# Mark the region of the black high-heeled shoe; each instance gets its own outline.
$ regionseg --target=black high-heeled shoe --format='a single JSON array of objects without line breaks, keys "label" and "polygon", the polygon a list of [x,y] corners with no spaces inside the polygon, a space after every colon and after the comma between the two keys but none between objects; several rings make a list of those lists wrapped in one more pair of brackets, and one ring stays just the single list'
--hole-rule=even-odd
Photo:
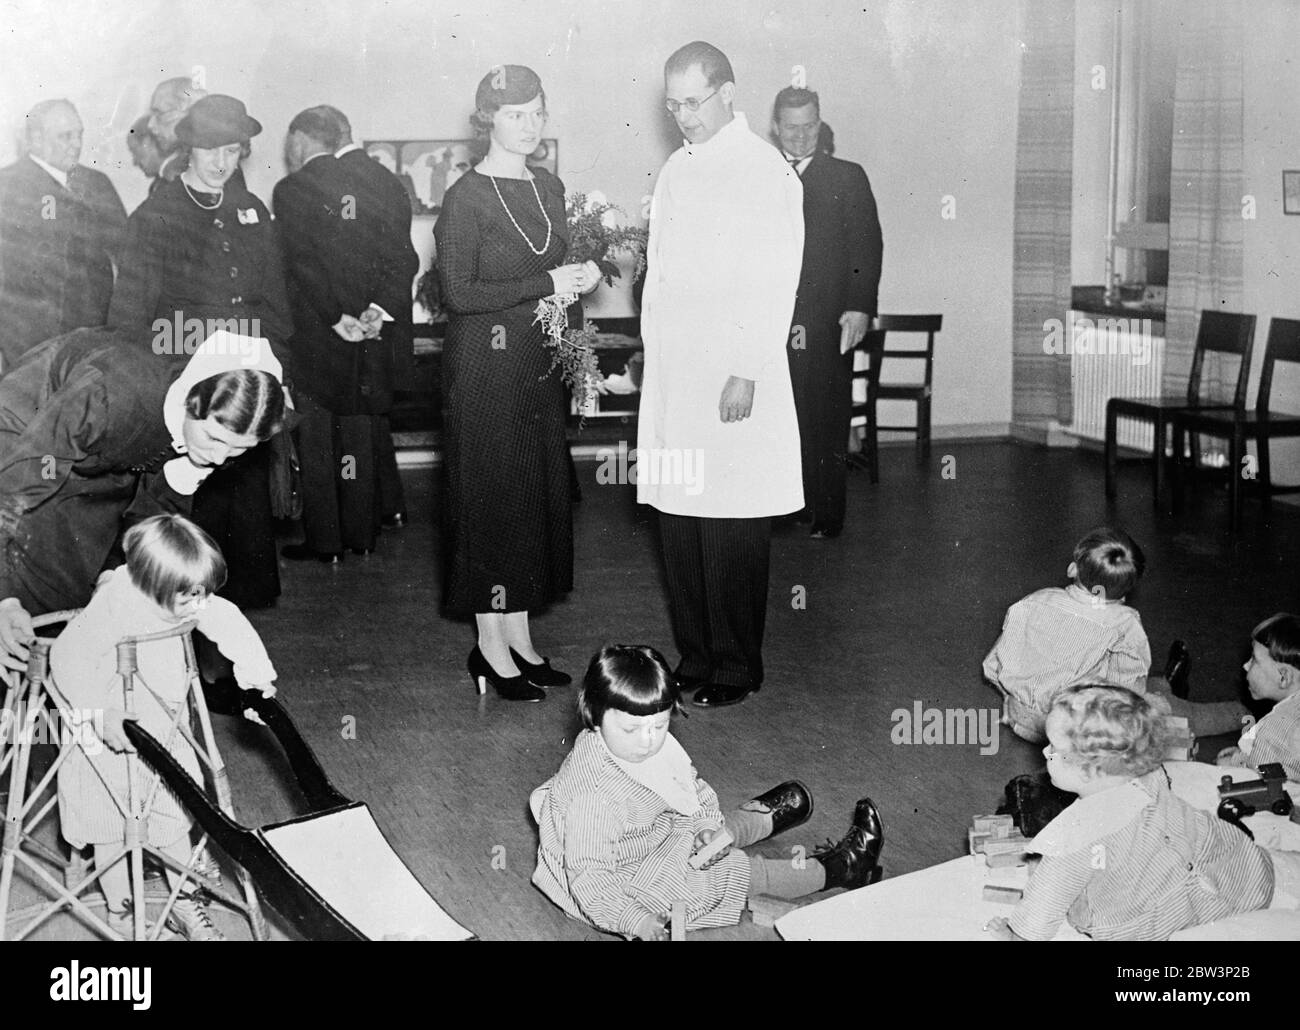
[{"label": "black high-heeled shoe", "polygon": [[506,700],[529,702],[539,702],[546,698],[546,691],[529,683],[522,674],[511,677],[503,676],[495,670],[476,645],[469,655],[467,664],[469,673],[480,695],[486,693],[487,684],[491,683],[498,696]]},{"label": "black high-heeled shoe", "polygon": [[572,677],[564,672],[551,668],[549,660],[544,658],[541,663],[537,664],[530,663],[523,659],[514,649],[510,647],[510,655],[526,680],[531,684],[538,687],[566,686],[572,683]]}]

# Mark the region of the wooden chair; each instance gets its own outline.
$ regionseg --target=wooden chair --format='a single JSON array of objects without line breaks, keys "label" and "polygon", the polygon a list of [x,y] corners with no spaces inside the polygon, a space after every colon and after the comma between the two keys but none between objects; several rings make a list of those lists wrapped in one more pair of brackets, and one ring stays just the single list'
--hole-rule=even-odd
[{"label": "wooden chair", "polygon": [[878,428],[876,424],[876,404],[879,388],[880,371],[886,335],[883,330],[869,329],[855,349],[867,355],[867,368],[853,371],[853,383],[866,382],[866,401],[852,403],[850,415],[854,418],[861,416],[866,417],[866,431],[864,436],[862,453],[850,455],[849,461],[852,466],[866,466],[872,484],[878,483],[879,477],[878,458]]},{"label": "wooden chair", "polygon": [[[1191,371],[1185,396],[1173,395],[1139,398],[1111,398],[1107,401],[1105,439],[1105,489],[1107,498],[1114,498],[1116,491],[1115,481],[1117,465],[1117,422],[1120,417],[1153,422],[1154,428],[1152,484],[1155,504],[1159,505],[1167,429],[1175,412],[1198,410],[1244,409],[1257,318],[1253,315],[1203,310],[1200,317]],[[1241,358],[1234,398],[1232,404],[1204,402],[1201,397],[1202,370],[1207,352],[1231,354]]]},{"label": "wooden chair", "polygon": [[[1204,410],[1175,413],[1172,420],[1174,455],[1173,499],[1176,506],[1181,499],[1183,442],[1185,434],[1212,436],[1229,441],[1228,472],[1232,530],[1236,531],[1240,520],[1241,487],[1245,472],[1242,466],[1246,453],[1246,441],[1252,437],[1256,440],[1258,452],[1258,480],[1265,503],[1270,503],[1274,494],[1300,492],[1300,486],[1276,487],[1272,484],[1268,442],[1274,438],[1300,437],[1300,414],[1278,413],[1270,409],[1273,379],[1276,363],[1282,361],[1300,365],[1300,320],[1273,318],[1270,323],[1255,409]],[[1196,470],[1197,453],[1194,447],[1190,461],[1194,478]]]},{"label": "wooden chair", "polygon": [[[876,316],[874,327],[856,348],[868,354],[869,368],[854,372],[854,380],[867,382],[867,402],[853,405],[852,412],[854,417],[865,415],[867,422],[864,444],[867,466],[872,484],[878,482],[878,434],[880,430],[912,432],[917,436],[917,462],[922,463],[929,458],[931,446],[931,410],[932,380],[935,334],[941,330],[943,316],[939,314],[913,315],[885,315]],[[917,383],[885,384],[880,382],[881,366],[884,358],[924,361],[923,381]],[[875,407],[878,400],[903,400],[915,402],[917,415],[915,425],[879,425]],[[926,334],[925,348],[885,350],[886,337],[889,332]]]}]

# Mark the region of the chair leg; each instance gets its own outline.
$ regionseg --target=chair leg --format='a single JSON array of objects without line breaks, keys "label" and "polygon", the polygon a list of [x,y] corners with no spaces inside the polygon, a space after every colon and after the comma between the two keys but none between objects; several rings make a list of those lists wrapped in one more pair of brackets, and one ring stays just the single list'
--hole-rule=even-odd
[{"label": "chair leg", "polygon": [[1117,414],[1109,402],[1106,410],[1104,452],[1105,476],[1105,493],[1108,498],[1114,498],[1116,494],[1117,451]]},{"label": "chair leg", "polygon": [[1261,431],[1257,435],[1256,443],[1258,460],[1257,471],[1257,485],[1262,497],[1264,505],[1271,507],[1273,491],[1271,477],[1270,454],[1270,440],[1266,432]]},{"label": "chair leg", "polygon": [[917,401],[917,456],[919,465],[927,463],[931,454],[931,407],[930,402],[927,398]]},{"label": "chair leg", "polygon": [[1228,470],[1229,480],[1230,526],[1233,533],[1237,532],[1240,524],[1241,488],[1243,467],[1241,461],[1245,448],[1244,432],[1238,424],[1234,429],[1231,439]]},{"label": "chair leg", "polygon": [[877,484],[879,480],[878,447],[878,430],[875,417],[874,406],[868,413],[865,442],[867,453],[867,459],[869,479],[872,484]]},{"label": "chair leg", "polygon": [[1153,494],[1153,504],[1158,508],[1161,503],[1162,489],[1164,481],[1164,466],[1166,459],[1166,423],[1162,415],[1157,414],[1154,421],[1153,446],[1152,486]]},{"label": "chair leg", "polygon": [[1172,426],[1173,453],[1170,480],[1170,511],[1176,513],[1182,508],[1183,478],[1184,466],[1182,458],[1185,434],[1181,425],[1176,420]]}]

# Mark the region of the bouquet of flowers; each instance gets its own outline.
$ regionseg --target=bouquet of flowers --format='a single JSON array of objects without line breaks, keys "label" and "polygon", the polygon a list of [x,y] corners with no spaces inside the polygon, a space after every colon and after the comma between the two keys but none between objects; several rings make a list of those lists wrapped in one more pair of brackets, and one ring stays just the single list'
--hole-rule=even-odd
[{"label": "bouquet of flowers", "polygon": [[[570,263],[592,262],[600,269],[602,280],[609,286],[622,275],[613,257],[619,254],[631,254],[636,256],[636,274],[640,274],[644,265],[648,231],[641,227],[619,225],[617,216],[624,212],[598,192],[578,192],[569,197],[566,204],[566,219],[570,243],[566,260]],[[538,301],[535,322],[540,322],[554,353],[551,368],[559,367],[563,381],[571,388],[580,412],[585,410],[592,397],[595,383],[602,379],[594,347],[598,326],[589,322],[578,328],[569,326],[568,309],[577,299],[577,294],[551,295]]]}]

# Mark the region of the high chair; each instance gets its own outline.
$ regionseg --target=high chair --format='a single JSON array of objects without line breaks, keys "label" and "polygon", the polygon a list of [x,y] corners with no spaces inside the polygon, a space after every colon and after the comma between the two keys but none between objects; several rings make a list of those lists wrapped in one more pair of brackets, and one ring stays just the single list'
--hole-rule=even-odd
[{"label": "high chair", "polygon": [[[78,718],[50,674],[49,657],[53,637],[38,637],[32,646],[26,676],[7,676],[3,715],[8,732],[0,736],[0,778],[8,771],[9,784],[0,861],[0,939],[24,939],[65,910],[100,935],[112,940],[125,939],[94,910],[107,904],[99,892],[86,896],[119,860],[130,863],[132,940],[158,940],[182,889],[198,884],[214,900],[246,917],[255,940],[267,939],[267,926],[250,876],[241,866],[236,873],[242,898],[227,890],[211,867],[197,868],[208,839],[203,833],[184,867],[148,841],[148,825],[164,780],[135,754],[127,753],[128,775],[124,794],[110,786],[96,759],[110,752],[95,728]],[[117,675],[122,709],[133,713],[136,690],[154,691],[139,672],[138,648],[180,637],[183,647],[187,681],[186,702],[178,707],[163,746],[184,738],[197,757],[207,792],[223,813],[233,812],[225,766],[217,748],[199,679],[191,636],[193,622],[163,631],[125,638],[117,644]],[[75,850],[69,860],[38,838],[57,803],[57,794],[51,787],[62,764],[79,749],[112,798],[125,823],[124,846],[102,865],[94,865]],[[28,787],[32,744],[48,732],[58,744],[57,758],[36,783]],[[168,893],[146,892],[144,870],[145,855],[179,877]],[[40,899],[19,909],[10,909],[16,878]],[[68,622],[77,612],[65,611],[34,618],[37,629]],[[150,921],[149,904],[158,914]]]}]

